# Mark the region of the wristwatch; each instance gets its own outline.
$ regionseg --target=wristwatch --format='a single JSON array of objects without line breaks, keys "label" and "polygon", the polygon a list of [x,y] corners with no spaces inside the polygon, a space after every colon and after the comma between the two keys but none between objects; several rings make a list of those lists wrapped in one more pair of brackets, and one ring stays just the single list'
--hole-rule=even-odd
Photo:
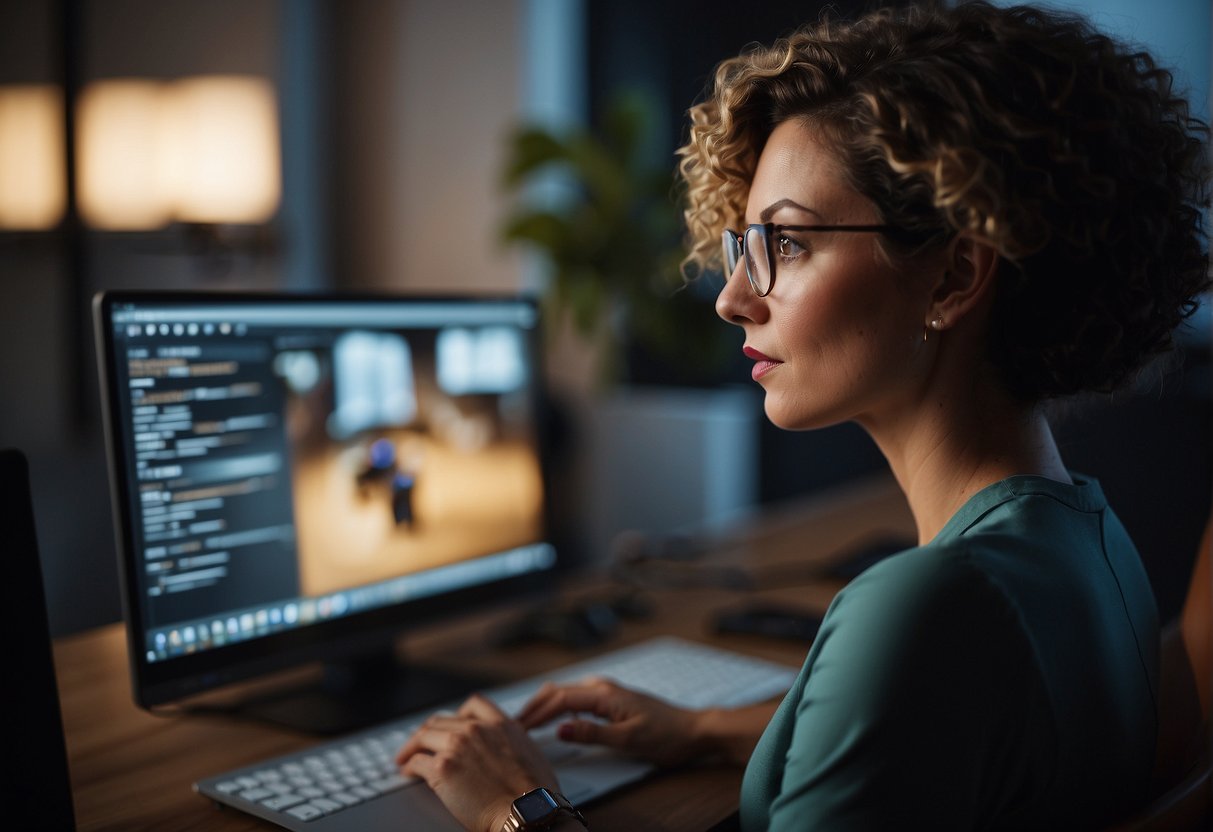
[{"label": "wristwatch", "polygon": [[576,819],[584,827],[589,828],[582,814],[560,793],[540,787],[524,794],[513,801],[510,813],[501,832],[530,832],[549,829],[557,820],[564,818]]}]

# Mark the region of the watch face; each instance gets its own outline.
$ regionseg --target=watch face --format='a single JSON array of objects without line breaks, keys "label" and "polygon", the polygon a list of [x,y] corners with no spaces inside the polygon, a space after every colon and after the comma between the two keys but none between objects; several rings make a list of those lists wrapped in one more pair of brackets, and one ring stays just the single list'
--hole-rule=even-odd
[{"label": "watch face", "polygon": [[514,806],[524,823],[532,823],[545,820],[557,810],[558,805],[545,789],[536,789],[514,800]]}]

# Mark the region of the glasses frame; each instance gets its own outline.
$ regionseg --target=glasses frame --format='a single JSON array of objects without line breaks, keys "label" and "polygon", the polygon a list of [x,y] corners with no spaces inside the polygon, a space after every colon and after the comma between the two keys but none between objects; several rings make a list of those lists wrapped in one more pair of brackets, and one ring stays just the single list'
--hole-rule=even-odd
[{"label": "glasses frame", "polygon": [[[776,234],[783,231],[821,231],[878,233],[891,236],[898,235],[904,236],[910,232],[897,226],[877,224],[803,225],[789,225],[769,223],[747,225],[744,233],[740,234],[727,228],[722,233],[723,262],[726,269],[726,280],[733,274],[739,261],[745,261],[747,279],[751,288],[758,297],[766,297],[774,289],[776,275],[775,259],[772,255],[771,241]],[[749,234],[755,230],[762,236],[766,258],[770,273],[770,281],[765,291],[761,291],[758,283],[750,267],[750,259],[747,255]]]}]

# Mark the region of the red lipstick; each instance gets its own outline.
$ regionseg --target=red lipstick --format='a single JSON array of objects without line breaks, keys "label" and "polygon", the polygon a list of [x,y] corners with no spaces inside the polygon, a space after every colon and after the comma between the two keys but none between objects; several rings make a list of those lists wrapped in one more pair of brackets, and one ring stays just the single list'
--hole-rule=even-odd
[{"label": "red lipstick", "polygon": [[749,346],[743,346],[743,353],[749,358],[756,362],[752,370],[752,378],[756,381],[783,362],[771,358],[756,349]]}]

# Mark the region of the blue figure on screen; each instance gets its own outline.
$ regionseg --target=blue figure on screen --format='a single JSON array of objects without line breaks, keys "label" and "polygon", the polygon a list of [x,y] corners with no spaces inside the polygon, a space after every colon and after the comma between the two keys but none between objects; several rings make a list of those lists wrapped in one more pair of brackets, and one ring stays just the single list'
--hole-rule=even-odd
[{"label": "blue figure on screen", "polygon": [[396,471],[396,452],[394,444],[390,440],[381,438],[372,443],[368,449],[365,467],[358,472],[357,479],[359,485],[364,487],[374,482],[386,480]]},{"label": "blue figure on screen", "polygon": [[416,478],[408,459],[401,459],[394,442],[385,438],[379,438],[368,447],[364,465],[357,474],[357,482],[364,497],[373,497],[380,500],[384,485],[388,486],[393,521],[398,529],[413,530],[416,520],[413,503],[413,495]]}]

